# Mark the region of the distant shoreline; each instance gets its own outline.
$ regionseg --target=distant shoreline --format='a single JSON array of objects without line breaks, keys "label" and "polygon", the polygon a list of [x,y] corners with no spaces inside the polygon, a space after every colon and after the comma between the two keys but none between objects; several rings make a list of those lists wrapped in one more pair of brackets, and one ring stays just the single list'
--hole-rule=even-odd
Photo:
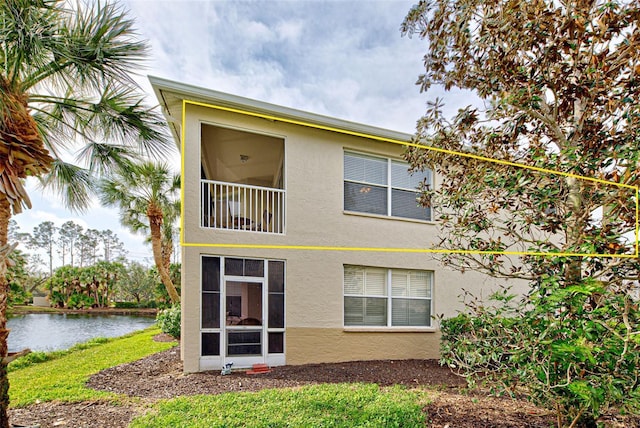
[{"label": "distant shoreline", "polygon": [[79,309],[63,309],[47,307],[39,307],[28,305],[19,305],[8,308],[8,315],[39,314],[75,314],[98,315],[130,315],[150,317],[154,317],[157,315],[158,309],[152,308],[101,308]]}]

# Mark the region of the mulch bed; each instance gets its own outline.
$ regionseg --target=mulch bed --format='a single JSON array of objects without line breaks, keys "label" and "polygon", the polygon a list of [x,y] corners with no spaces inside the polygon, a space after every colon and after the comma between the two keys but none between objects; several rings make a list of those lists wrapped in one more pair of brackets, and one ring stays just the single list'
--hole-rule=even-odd
[{"label": "mulch bed", "polygon": [[[144,412],[149,404],[158,399],[170,398],[182,395],[217,394],[226,392],[257,391],[268,388],[296,387],[309,384],[355,382],[376,383],[382,386],[397,384],[412,386],[433,387],[434,399],[424,410],[429,416],[429,427],[438,428],[528,427],[532,428],[553,426],[554,415],[527,402],[496,398],[477,393],[464,392],[465,382],[447,368],[441,366],[434,360],[368,361],[276,367],[269,373],[257,375],[246,375],[243,371],[222,377],[218,371],[183,375],[179,348],[175,347],[132,363],[121,365],[101,372],[91,377],[86,385],[97,390],[112,392],[140,398],[128,404],[114,404],[106,402],[89,402],[72,404],[44,403],[10,411],[12,423],[21,425],[38,424],[42,427],[102,427],[107,428],[126,427],[134,417]],[[640,418],[621,422],[609,417],[605,425],[611,427],[640,426]]]}]

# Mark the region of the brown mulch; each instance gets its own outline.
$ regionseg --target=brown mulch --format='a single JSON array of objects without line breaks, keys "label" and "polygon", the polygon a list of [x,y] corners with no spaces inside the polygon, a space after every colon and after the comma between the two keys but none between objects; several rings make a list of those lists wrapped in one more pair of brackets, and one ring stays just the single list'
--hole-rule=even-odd
[{"label": "brown mulch", "polygon": [[248,375],[242,370],[223,377],[219,371],[183,374],[178,348],[173,348],[148,358],[105,370],[91,377],[87,385],[92,388],[131,396],[155,399],[169,398],[181,395],[216,394],[227,392],[242,392],[273,388],[295,387],[309,384],[351,382],[377,383],[382,386],[397,384],[412,386],[421,385],[459,387],[464,386],[464,381],[447,369],[442,369],[435,360],[372,361],[273,367],[269,373],[257,375]]},{"label": "brown mulch", "polygon": [[36,404],[23,408],[9,410],[11,424],[17,427],[23,426],[47,428],[51,427],[74,428],[126,428],[133,418],[143,413],[145,409],[140,406],[136,406],[132,404],[120,405],[102,401],[97,402],[67,403],[51,403],[51,402]]},{"label": "brown mulch", "polygon": [[[10,411],[13,424],[23,425],[38,424],[42,427],[98,427],[113,428],[126,427],[133,418],[143,413],[154,400],[184,395],[217,394],[228,392],[253,391],[269,388],[295,387],[308,384],[354,382],[376,383],[382,386],[397,384],[433,388],[433,401],[425,408],[429,421],[428,427],[439,428],[527,427],[534,428],[552,426],[555,422],[553,414],[525,402],[491,397],[478,393],[468,393],[464,391],[465,381],[433,360],[366,361],[295,366],[274,367],[270,373],[253,375],[237,372],[227,376],[221,376],[219,371],[188,374],[183,374],[179,348],[175,347],[135,362],[118,366],[98,373],[90,378],[87,385],[97,390],[112,392],[138,398],[129,402],[117,404],[101,401],[72,404],[44,403]],[[611,418],[604,423],[609,427],[640,426],[640,419],[627,420],[622,423]]]}]

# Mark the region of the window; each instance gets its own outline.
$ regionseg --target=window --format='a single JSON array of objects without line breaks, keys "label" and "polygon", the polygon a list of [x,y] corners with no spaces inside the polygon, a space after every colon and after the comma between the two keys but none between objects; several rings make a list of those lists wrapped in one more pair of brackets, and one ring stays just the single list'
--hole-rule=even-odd
[{"label": "window", "polygon": [[350,152],[344,152],[344,210],[391,216],[427,220],[431,220],[431,209],[420,206],[417,201],[417,187],[424,181],[428,186],[432,185],[431,170],[417,171],[412,174],[408,172],[409,165],[405,162]]},{"label": "window", "polygon": [[391,269],[344,265],[344,326],[430,327],[431,325],[431,302],[433,273],[428,271]]}]

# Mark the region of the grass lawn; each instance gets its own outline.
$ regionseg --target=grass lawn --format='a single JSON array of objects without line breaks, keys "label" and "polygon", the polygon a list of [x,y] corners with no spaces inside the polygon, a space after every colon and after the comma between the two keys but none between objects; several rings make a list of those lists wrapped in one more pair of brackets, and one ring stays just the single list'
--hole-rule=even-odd
[{"label": "grass lawn", "polygon": [[255,393],[227,393],[215,396],[204,396],[182,397],[157,403],[151,412],[134,420],[129,428],[152,427],[156,428],[199,427],[314,427],[412,427],[425,426],[426,420],[422,409],[428,402],[426,392],[398,387],[382,388],[372,384],[321,384],[292,389],[279,389],[265,390]]},{"label": "grass lawn", "polygon": [[[192,396],[159,401],[152,406],[147,414],[134,418],[131,428],[152,427],[306,427],[311,426],[334,427],[406,427],[425,426],[426,416],[422,410],[429,402],[428,391],[397,386],[381,388],[373,384],[345,384],[312,385],[298,388],[273,389],[253,392]],[[109,367],[136,360],[171,347],[175,344],[154,342],[151,338],[160,331],[156,327],[114,339],[97,339],[65,351],[50,353],[35,353],[9,365],[11,407],[20,407],[45,401],[78,402],[101,400],[122,400],[117,394],[96,391],[85,387],[85,383],[91,375]]]},{"label": "grass lawn", "polygon": [[16,366],[9,366],[11,407],[20,407],[39,402],[56,400],[70,402],[109,398],[116,398],[115,394],[100,392],[86,388],[84,384],[92,374],[123,363],[130,362],[169,348],[176,345],[171,342],[153,342],[152,337],[160,332],[159,328],[154,327],[114,339],[102,339],[79,345],[71,350],[48,354],[37,353],[32,357],[28,356],[22,361],[18,360]]}]

